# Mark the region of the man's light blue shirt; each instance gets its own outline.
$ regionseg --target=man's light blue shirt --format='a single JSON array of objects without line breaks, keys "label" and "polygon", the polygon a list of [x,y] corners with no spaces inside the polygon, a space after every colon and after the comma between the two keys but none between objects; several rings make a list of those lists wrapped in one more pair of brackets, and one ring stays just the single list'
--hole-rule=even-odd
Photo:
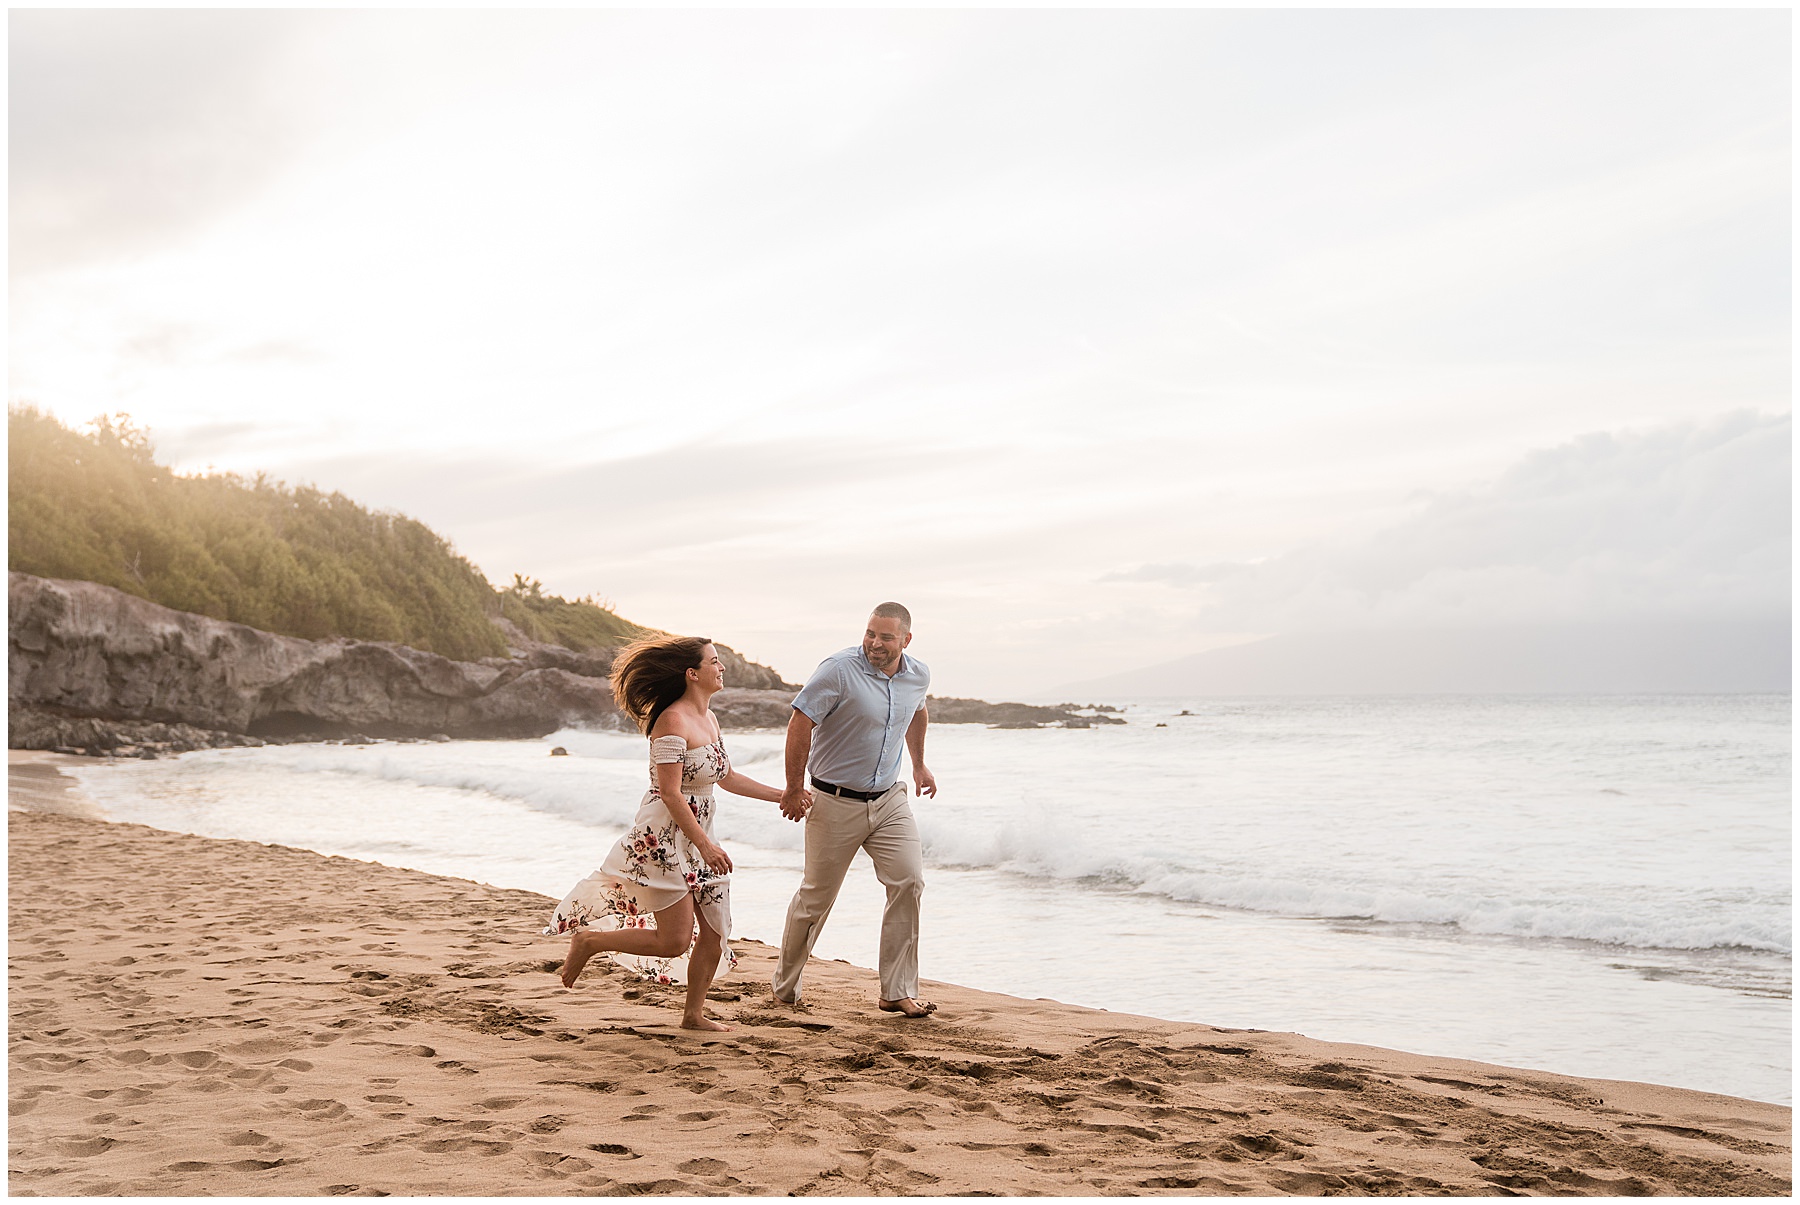
[{"label": "man's light blue shirt", "polygon": [[900,667],[891,678],[869,664],[860,647],[851,647],[824,659],[792,704],[816,724],[808,767],[812,775],[833,785],[863,791],[883,791],[897,779],[905,734],[915,714],[925,705],[931,674],[926,664],[902,652]]}]

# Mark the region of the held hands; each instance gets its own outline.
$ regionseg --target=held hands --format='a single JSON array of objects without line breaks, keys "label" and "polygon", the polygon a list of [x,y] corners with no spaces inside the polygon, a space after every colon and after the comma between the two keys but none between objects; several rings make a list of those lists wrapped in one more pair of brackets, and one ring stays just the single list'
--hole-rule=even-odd
[{"label": "held hands", "polygon": [[915,791],[919,796],[934,797],[937,789],[934,775],[929,770],[922,766],[915,766],[914,771]]},{"label": "held hands", "polygon": [[780,796],[780,809],[783,815],[791,821],[798,822],[804,820],[812,805],[811,795],[803,786],[789,786]]}]

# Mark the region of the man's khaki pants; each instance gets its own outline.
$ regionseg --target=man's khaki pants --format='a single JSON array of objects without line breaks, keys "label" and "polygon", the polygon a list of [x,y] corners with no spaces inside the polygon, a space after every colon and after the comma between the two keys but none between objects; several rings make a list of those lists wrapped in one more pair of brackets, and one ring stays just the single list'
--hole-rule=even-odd
[{"label": "man's khaki pants", "polygon": [[908,784],[903,778],[877,799],[864,802],[813,789],[813,805],[805,822],[805,862],[803,880],[788,909],[781,948],[772,986],[777,999],[798,1000],[801,973],[837,897],[848,868],[858,849],[866,850],[888,895],[882,919],[879,961],[881,1000],[892,1001],[918,996],[917,957],[923,858],[915,822],[908,801]]}]

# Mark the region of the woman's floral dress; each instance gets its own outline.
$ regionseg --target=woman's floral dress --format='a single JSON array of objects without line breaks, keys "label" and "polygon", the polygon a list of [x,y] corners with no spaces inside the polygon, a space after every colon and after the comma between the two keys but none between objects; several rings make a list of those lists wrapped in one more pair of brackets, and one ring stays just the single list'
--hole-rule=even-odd
[{"label": "woman's floral dress", "polygon": [[[690,750],[681,736],[664,736],[651,741],[650,786],[629,829],[604,860],[601,869],[579,882],[558,905],[544,933],[552,936],[580,929],[656,928],[654,912],[671,907],[689,893],[709,926],[728,941],[731,931],[729,876],[713,872],[673,819],[656,783],[657,764],[681,762],[683,802],[676,805],[690,807],[709,839],[713,836],[713,784],[730,774],[730,764],[722,740]],[[688,955],[665,959],[616,953],[610,956],[624,967],[663,984],[680,984],[686,980]],[[717,974],[736,967],[736,956],[725,943]]]}]

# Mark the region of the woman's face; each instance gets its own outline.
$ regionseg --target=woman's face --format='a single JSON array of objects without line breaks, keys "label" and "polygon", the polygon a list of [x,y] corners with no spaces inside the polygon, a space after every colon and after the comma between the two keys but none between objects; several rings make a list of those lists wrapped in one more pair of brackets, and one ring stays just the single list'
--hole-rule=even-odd
[{"label": "woman's face", "polygon": [[715,692],[724,688],[724,666],[714,645],[708,644],[702,648],[700,665],[695,672],[698,676],[697,683],[704,689]]}]

